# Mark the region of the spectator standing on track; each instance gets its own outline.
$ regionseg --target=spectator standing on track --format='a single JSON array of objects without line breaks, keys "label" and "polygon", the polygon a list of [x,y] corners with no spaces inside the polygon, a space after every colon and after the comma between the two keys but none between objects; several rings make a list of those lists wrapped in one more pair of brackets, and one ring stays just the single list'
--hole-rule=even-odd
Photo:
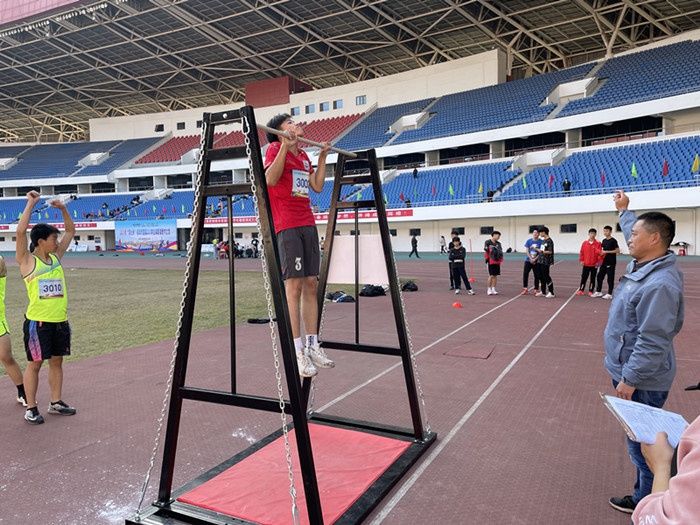
[{"label": "spectator standing on track", "polygon": [[[326,169],[326,160],[330,145],[325,143],[319,153],[317,170],[313,169],[309,157],[299,146],[297,137],[303,136],[303,128],[297,125],[288,114],[280,114],[268,121],[268,127],[288,133],[289,137],[283,137],[267,132],[268,147],[266,151],[264,164],[274,225],[277,236],[279,253],[299,371],[301,377],[311,377],[317,374],[317,367],[328,368],[335,366],[318,343],[318,315],[317,293],[320,258],[319,240],[314,216],[311,210],[309,191],[322,192]],[[307,341],[302,340],[300,327],[303,318]]]},{"label": "spectator standing on track", "polygon": [[523,288],[521,295],[528,295],[529,275],[531,270],[533,273],[534,282],[533,293],[535,293],[539,288],[539,276],[537,272],[536,263],[538,257],[541,244],[541,240],[539,237],[539,231],[533,228],[532,237],[525,242],[525,259],[523,273]]},{"label": "spectator standing on track", "polygon": [[61,260],[74,237],[75,227],[71,217],[63,202],[56,200],[49,201],[49,205],[61,211],[65,228],[63,236],[58,240],[59,230],[53,226],[41,223],[33,226],[30,234],[31,246],[27,246],[27,231],[33,208],[40,199],[39,192],[31,191],[27,194],[27,203],[17,227],[16,240],[16,259],[27,289],[29,300],[24,323],[24,342],[28,364],[24,374],[27,406],[24,418],[29,424],[42,424],[44,420],[37,408],[37,394],[40,368],[46,359],[49,363],[48,381],[50,388],[50,402],[47,413],[62,415],[74,415],[77,411],[62,400],[63,371],[62,366],[64,356],[70,355],[71,345],[71,332],[67,317],[67,293]]},{"label": "spectator standing on track", "polygon": [[441,251],[439,252],[442,254],[447,253],[446,244],[447,244],[444,236],[441,235],[439,240],[440,246]]},{"label": "spectator standing on track", "polygon": [[[611,300],[613,291],[616,265],[616,258],[620,251],[618,242],[612,235],[612,226],[603,227],[604,239],[601,241],[603,260],[598,272],[596,292],[593,295],[593,297],[601,297],[607,300]],[[603,281],[607,277],[608,292],[603,296],[602,289]]]},{"label": "spectator standing on track", "polygon": [[586,283],[590,276],[589,290],[588,295],[593,296],[595,287],[597,270],[603,260],[602,253],[602,244],[596,239],[597,229],[591,228],[588,232],[588,239],[583,242],[580,249],[579,260],[582,266],[582,271],[580,285],[576,295],[585,295]]},{"label": "spectator standing on track", "polygon": [[452,242],[453,246],[448,255],[448,257],[452,264],[453,278],[455,289],[455,294],[461,294],[460,279],[464,282],[468,295],[474,295],[475,293],[472,289],[467,276],[465,267],[466,255],[466,249],[461,244],[460,237],[455,237]]},{"label": "spectator standing on track", "polygon": [[453,249],[454,245],[454,239],[458,238],[458,234],[456,230],[452,230],[451,235],[451,240],[448,245],[448,264],[450,284],[450,290],[453,290],[455,288],[452,269],[452,263],[449,259],[449,252]]},{"label": "spectator standing on track", "polygon": [[420,257],[417,250],[418,241],[416,235],[413,235],[411,239],[411,243],[412,249],[410,253],[409,254],[409,258],[415,253],[416,257],[420,259]]},{"label": "spectator standing on track", "polygon": [[500,274],[500,268],[503,261],[503,251],[501,243],[499,241],[501,234],[499,231],[492,231],[491,238],[485,241],[484,249],[485,263],[486,261],[489,276],[487,284],[487,295],[497,295],[498,291],[496,290],[497,282],[497,278]]},{"label": "spectator standing on track", "polygon": [[18,364],[12,354],[10,334],[5,312],[5,299],[7,275],[6,265],[3,257],[0,255],[0,360],[7,374],[15,385],[17,389],[17,395],[16,399],[18,403],[26,407],[26,394],[24,388],[22,373]]},{"label": "spectator standing on track", "polygon": [[534,295],[539,296],[544,296],[547,298],[554,298],[554,288],[550,273],[551,266],[554,264],[554,242],[549,235],[549,229],[545,226],[540,227],[540,237],[542,241],[539,251],[537,262],[538,273],[540,280],[541,290]]},{"label": "spectator standing on track", "polygon": [[[675,254],[668,250],[675,234],[674,222],[667,215],[657,212],[648,212],[637,217],[628,209],[629,198],[620,190],[615,196],[615,204],[620,216],[620,224],[633,260],[628,265],[610,305],[608,320],[604,334],[605,354],[604,365],[611,378],[617,397],[660,408],[664,405],[675,375],[676,362],[673,340],[682,327],[684,318],[683,276],[677,267]],[[627,439],[628,452],[636,471],[634,490],[629,496],[609,498],[610,505],[623,512],[632,513],[639,501],[652,491],[653,475],[644,458],[639,444]]]}]

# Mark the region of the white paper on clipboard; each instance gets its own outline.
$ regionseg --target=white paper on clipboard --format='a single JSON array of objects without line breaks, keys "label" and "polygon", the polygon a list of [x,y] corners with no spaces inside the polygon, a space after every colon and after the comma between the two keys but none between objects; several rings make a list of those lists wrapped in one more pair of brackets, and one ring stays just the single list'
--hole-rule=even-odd
[{"label": "white paper on clipboard", "polygon": [[[359,284],[371,284],[380,285],[389,283],[385,259],[380,235],[358,235],[359,251]],[[333,245],[327,282],[337,284],[347,284],[355,282],[355,236],[334,236]]]}]

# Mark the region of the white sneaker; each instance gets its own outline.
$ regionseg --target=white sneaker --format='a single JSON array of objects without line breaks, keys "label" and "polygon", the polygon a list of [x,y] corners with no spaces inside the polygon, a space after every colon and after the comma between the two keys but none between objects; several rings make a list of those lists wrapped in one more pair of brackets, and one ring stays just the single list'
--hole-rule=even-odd
[{"label": "white sneaker", "polygon": [[550,292],[545,295],[545,298],[553,298],[556,296],[552,293]]},{"label": "white sneaker", "polygon": [[461,294],[461,290],[458,288],[457,290],[456,288],[454,294],[457,295]]},{"label": "white sneaker", "polygon": [[468,295],[475,295],[475,291],[473,289],[469,289],[467,292]]},{"label": "white sneaker", "polygon": [[545,295],[541,292],[541,291],[538,291],[535,293],[535,297],[541,297]]},{"label": "white sneaker", "polygon": [[318,372],[318,371],[311,360],[307,355],[303,353],[297,352],[296,354],[298,367],[300,376],[305,378],[309,378],[315,376]]},{"label": "white sneaker", "polygon": [[609,300],[611,300],[613,296],[610,294],[606,294],[602,296],[602,299]]},{"label": "white sneaker", "polygon": [[598,298],[603,297],[603,294],[600,292],[596,292],[591,296],[594,298]]},{"label": "white sneaker", "polygon": [[499,293],[494,287],[492,290],[492,294],[494,295],[498,295]]},{"label": "white sneaker", "polygon": [[488,288],[487,291],[487,295],[492,295],[493,293],[492,289],[490,288]]},{"label": "white sneaker", "polygon": [[333,360],[329,359],[325,351],[320,347],[307,347],[307,353],[313,364],[314,365],[319,368],[332,368],[336,365]]}]

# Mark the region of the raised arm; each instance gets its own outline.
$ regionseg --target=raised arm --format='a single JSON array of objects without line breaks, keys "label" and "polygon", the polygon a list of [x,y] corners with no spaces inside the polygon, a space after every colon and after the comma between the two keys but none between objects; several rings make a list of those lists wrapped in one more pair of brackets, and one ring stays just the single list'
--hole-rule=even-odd
[{"label": "raised arm", "polygon": [[315,192],[320,193],[323,189],[326,170],[326,163],[327,155],[330,149],[330,144],[325,142],[319,154],[317,168],[310,178],[310,186]]},{"label": "raised arm", "polygon": [[61,259],[74,239],[75,231],[75,225],[64,203],[59,200],[52,200],[49,205],[60,210],[61,212],[64,224],[64,234],[58,244],[58,248],[56,252],[56,256]]},{"label": "raised arm", "polygon": [[25,266],[30,263],[32,257],[28,247],[27,238],[27,231],[30,221],[32,212],[36,204],[41,198],[39,193],[35,191],[31,191],[26,194],[27,198],[27,202],[25,208],[20,217],[16,232],[16,259],[20,266],[20,270]]}]

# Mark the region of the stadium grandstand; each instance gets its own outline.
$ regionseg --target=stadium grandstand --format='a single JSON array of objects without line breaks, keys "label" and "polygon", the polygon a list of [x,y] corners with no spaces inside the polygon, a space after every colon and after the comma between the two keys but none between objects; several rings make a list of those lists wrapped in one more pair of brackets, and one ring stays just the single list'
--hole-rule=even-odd
[{"label": "stadium grandstand", "polygon": [[[580,271],[577,253],[590,228],[621,230],[611,194],[621,188],[630,196],[635,213],[653,210],[665,212],[676,222],[672,247],[686,276],[685,330],[678,337],[678,377],[669,398],[672,410],[697,415],[683,388],[697,366],[698,255],[700,255],[700,2],[698,0],[0,0],[0,251],[13,266],[19,221],[31,190],[42,196],[32,213],[30,227],[41,221],[63,228],[62,214],[48,203],[63,200],[77,230],[70,250],[101,253],[70,255],[43,265],[69,282],[75,354],[66,360],[66,391],[81,403],[77,418],[48,417],[37,433],[11,412],[25,399],[9,381],[1,382],[0,524],[122,524],[157,488],[156,458],[161,450],[177,464],[176,472],[163,472],[156,505],[184,507],[193,523],[309,523],[296,513],[310,486],[299,474],[295,451],[268,462],[290,467],[280,482],[291,487],[280,496],[273,488],[244,487],[264,507],[284,508],[284,519],[243,520],[205,504],[195,510],[173,499],[162,489],[192,472],[199,477],[171,495],[175,498],[239,458],[265,450],[271,436],[289,437],[281,369],[272,379],[270,365],[279,365],[278,342],[285,365],[286,393],[291,400],[295,367],[292,330],[275,329],[290,318],[282,281],[262,281],[281,261],[257,260],[259,247],[269,239],[257,229],[254,200],[246,194],[227,200],[208,188],[201,262],[196,243],[189,243],[204,114],[253,106],[258,124],[285,112],[305,129],[305,137],[349,150],[375,149],[394,260],[389,249],[382,262],[412,279],[422,294],[401,294],[397,272],[389,297],[354,301],[356,343],[367,355],[348,366],[353,352],[338,352],[336,367],[303,384],[303,415],[368,409],[388,417],[386,428],[361,422],[378,440],[404,416],[392,403],[405,387],[417,386],[420,400],[410,409],[427,413],[427,398],[438,408],[431,414],[438,437],[433,449],[404,462],[410,473],[377,506],[335,523],[526,523],[630,524],[629,514],[615,513],[607,504],[631,472],[623,445],[624,433],[608,415],[597,394],[612,386],[602,367],[602,334],[609,304],[623,304],[619,295],[576,292]],[[24,318],[24,281],[44,275],[42,292],[67,301],[40,267],[24,275],[12,267],[2,282],[2,371],[9,372],[5,356],[21,353],[23,321],[33,330],[44,322]],[[522,287],[522,249],[534,230],[546,224],[556,242],[556,294]],[[336,247],[377,240],[377,216],[340,214]],[[320,237],[326,235],[338,154],[327,154],[327,176],[321,191],[309,197]],[[471,276],[448,286],[441,238],[456,232],[470,253],[458,256]],[[248,157],[211,162],[209,184],[250,183]],[[351,310],[320,311],[317,334],[306,333],[308,346],[327,343],[322,331],[330,325],[350,340]],[[423,393],[419,376],[400,372],[384,315],[395,314],[405,372],[427,363]],[[246,147],[241,124],[217,125],[213,149]],[[183,440],[160,440],[167,410],[179,404],[183,417]],[[506,254],[474,273],[472,262],[484,262],[482,248],[496,229]],[[54,414],[68,397],[55,401],[58,375],[49,371],[49,385],[42,372],[39,402],[49,401]],[[350,203],[378,197],[368,184],[343,187],[339,199]],[[152,228],[169,239],[128,247],[127,231]],[[622,327],[611,344],[620,356],[646,328]],[[358,457],[367,463],[334,477],[348,485],[355,471],[370,470],[370,459],[360,440]],[[382,256],[353,259],[355,280]],[[239,417],[243,409],[265,407],[276,419]],[[365,174],[368,163],[346,158],[345,169]],[[275,378],[280,404],[261,396]],[[245,260],[221,260],[233,242]],[[186,266],[186,288],[181,297],[173,284]],[[30,359],[40,344],[24,335]],[[152,392],[173,388],[161,406]],[[261,351],[271,335],[275,361]],[[237,396],[238,385],[253,386],[254,395]],[[191,341],[192,367],[174,358],[188,354]],[[180,417],[167,419],[167,433],[180,425]],[[666,325],[682,324],[671,308]],[[202,401],[231,405],[202,410]],[[616,232],[625,261],[630,250]],[[616,387],[636,389],[623,376]],[[305,149],[317,166],[319,150]],[[236,361],[236,344],[249,358]],[[157,523],[182,523],[176,516]]]},{"label": "stadium grandstand", "polygon": [[[154,1],[55,2],[44,12],[32,1],[22,8],[3,5],[0,20],[2,82],[0,144],[1,225],[11,235],[26,191],[35,187],[44,195],[70,194],[69,211],[83,223],[78,236],[90,249],[113,249],[115,222],[136,219],[177,219],[180,230],[188,230],[202,112],[253,104],[261,121],[285,111],[305,126],[308,137],[352,150],[376,148],[385,176],[384,193],[388,208],[409,210],[396,220],[396,249],[408,249],[409,231],[421,233],[423,249],[436,249],[439,236],[459,225],[478,244],[493,227],[504,231],[504,243],[517,249],[528,235],[527,226],[545,221],[561,229],[558,249],[573,252],[587,224],[605,222],[608,194],[616,187],[640,193],[642,202],[674,208],[681,238],[695,254],[698,238],[697,210],[699,177],[700,127],[700,46],[697,8],[692,1],[594,4],[584,0],[550,4],[468,2],[458,5],[417,1],[357,6],[347,18],[343,4],[329,1],[310,29],[306,2],[298,2],[293,13],[286,4],[230,8],[217,0],[194,0],[168,5]],[[246,180],[247,163],[242,159],[215,164],[215,175],[221,182]],[[331,178],[311,201],[321,226],[330,202]],[[215,148],[244,145],[243,133],[234,127],[215,136]],[[254,213],[252,202],[242,199],[234,204],[234,214],[249,218]],[[342,195],[346,200],[371,195],[371,188],[354,187]],[[221,238],[225,234],[212,216],[210,236]],[[0,236],[0,249],[12,249],[11,236]],[[371,33],[378,45],[371,45],[360,36]],[[222,212],[216,203],[210,203],[214,215]],[[245,243],[252,234],[243,227]],[[41,218],[54,220],[47,209]],[[351,227],[341,224],[340,235]]]}]

